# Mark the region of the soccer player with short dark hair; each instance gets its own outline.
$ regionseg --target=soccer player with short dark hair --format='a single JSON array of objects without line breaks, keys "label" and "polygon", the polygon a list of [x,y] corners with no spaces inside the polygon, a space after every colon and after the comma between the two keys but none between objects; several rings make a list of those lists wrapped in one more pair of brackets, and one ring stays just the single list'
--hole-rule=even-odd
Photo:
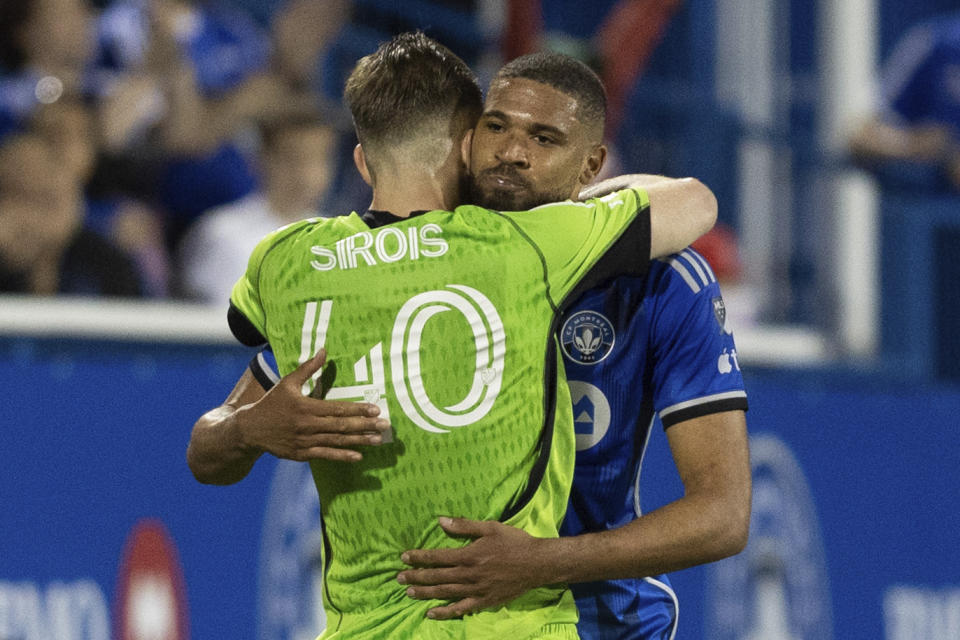
[{"label": "soccer player with short dark hair", "polygon": [[[580,613],[579,632],[584,639],[674,639],[678,622],[678,602],[665,573],[738,553],[747,542],[750,508],[750,472],[744,411],[747,403],[735,345],[717,280],[707,262],[694,250],[688,248],[653,264],[646,276],[621,276],[565,303],[557,329],[574,408],[578,447],[573,488],[560,539],[537,539],[498,524],[455,520],[444,528],[453,535],[477,537],[475,543],[458,550],[411,551],[405,559],[419,568],[400,573],[414,597],[448,599],[454,602],[433,612],[441,618],[496,605],[540,584],[571,583]],[[472,201],[492,209],[536,206],[586,186],[603,162],[603,87],[590,68],[567,56],[541,52],[509,62],[492,80],[484,111],[473,134],[471,163]],[[686,493],[682,498],[648,514],[641,514],[639,476],[644,454],[656,416],[663,424]],[[562,229],[566,220],[558,215],[555,222]]]}]

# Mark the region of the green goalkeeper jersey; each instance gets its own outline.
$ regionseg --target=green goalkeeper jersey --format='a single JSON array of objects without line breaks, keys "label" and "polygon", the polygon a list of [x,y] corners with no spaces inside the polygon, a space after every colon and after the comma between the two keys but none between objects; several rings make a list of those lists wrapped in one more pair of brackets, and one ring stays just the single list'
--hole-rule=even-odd
[{"label": "green goalkeeper jersey", "polygon": [[[519,638],[549,636],[544,629],[576,623],[576,608],[564,586],[538,588],[497,610],[472,614],[456,621],[430,621],[424,613],[439,602],[412,600],[396,579],[404,549],[450,547],[467,542],[449,538],[436,522],[439,515],[505,522],[538,537],[556,537],[566,509],[575,456],[572,407],[555,343],[555,324],[565,300],[613,275],[645,273],[649,262],[650,232],[648,199],[643,191],[626,190],[584,203],[562,202],[523,212],[495,212],[474,206],[424,213],[378,225],[372,215],[306,220],[278,229],[260,242],[231,294],[231,328],[243,342],[269,341],[284,376],[325,347],[335,376],[325,398],[375,402],[393,426],[390,442],[365,449],[361,463],[313,461],[311,465],[320,500],[325,542],[324,602],[328,623],[324,638]],[[317,379],[304,385],[309,394]]]}]

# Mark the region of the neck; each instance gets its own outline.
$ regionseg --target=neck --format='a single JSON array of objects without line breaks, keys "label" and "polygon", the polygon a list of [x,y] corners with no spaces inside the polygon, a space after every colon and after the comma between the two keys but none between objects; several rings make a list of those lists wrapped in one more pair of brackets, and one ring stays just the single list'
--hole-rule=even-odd
[{"label": "neck", "polygon": [[[411,212],[429,210],[449,210],[457,206],[457,188],[454,181],[447,181],[426,177],[421,173],[415,175],[399,175],[386,180],[379,180],[373,191],[373,198],[369,208],[389,212],[400,217],[408,217]],[[452,182],[453,186],[446,186],[443,182]]]}]

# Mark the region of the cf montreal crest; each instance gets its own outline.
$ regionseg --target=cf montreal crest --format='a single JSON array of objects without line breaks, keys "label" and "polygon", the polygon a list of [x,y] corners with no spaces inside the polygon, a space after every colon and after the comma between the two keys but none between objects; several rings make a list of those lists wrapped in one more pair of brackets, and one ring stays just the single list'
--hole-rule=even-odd
[{"label": "cf montreal crest", "polygon": [[563,325],[561,332],[561,341],[563,350],[567,358],[576,363],[591,365],[598,363],[607,357],[612,350],[615,340],[615,335],[612,323],[603,315],[593,311],[580,311],[569,317]]}]

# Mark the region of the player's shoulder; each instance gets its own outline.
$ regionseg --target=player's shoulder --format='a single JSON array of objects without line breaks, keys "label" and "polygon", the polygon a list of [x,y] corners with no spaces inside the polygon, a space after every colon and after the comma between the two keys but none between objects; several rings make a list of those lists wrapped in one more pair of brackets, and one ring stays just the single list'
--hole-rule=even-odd
[{"label": "player's shoulder", "polygon": [[258,251],[270,251],[298,239],[309,236],[310,240],[317,243],[332,242],[361,231],[370,229],[354,211],[351,215],[328,218],[324,217],[314,217],[302,219],[282,226],[267,234],[258,245]]},{"label": "player's shoulder", "polygon": [[690,246],[679,252],[656,260],[651,268],[651,275],[656,276],[665,281],[668,285],[693,295],[699,294],[703,291],[718,288],[717,278],[710,264],[704,256]]},{"label": "player's shoulder", "polygon": [[295,241],[306,233],[311,233],[319,222],[325,219],[319,218],[310,218],[291,223],[280,227],[264,235],[255,246],[248,261],[248,273],[257,273],[268,263],[272,263],[278,260],[283,261],[289,254],[287,250],[295,246]]},{"label": "player's shoulder", "polygon": [[318,219],[312,218],[298,221],[281,226],[270,232],[265,235],[258,244],[256,251],[264,253],[283,245],[284,242],[313,227]]}]

